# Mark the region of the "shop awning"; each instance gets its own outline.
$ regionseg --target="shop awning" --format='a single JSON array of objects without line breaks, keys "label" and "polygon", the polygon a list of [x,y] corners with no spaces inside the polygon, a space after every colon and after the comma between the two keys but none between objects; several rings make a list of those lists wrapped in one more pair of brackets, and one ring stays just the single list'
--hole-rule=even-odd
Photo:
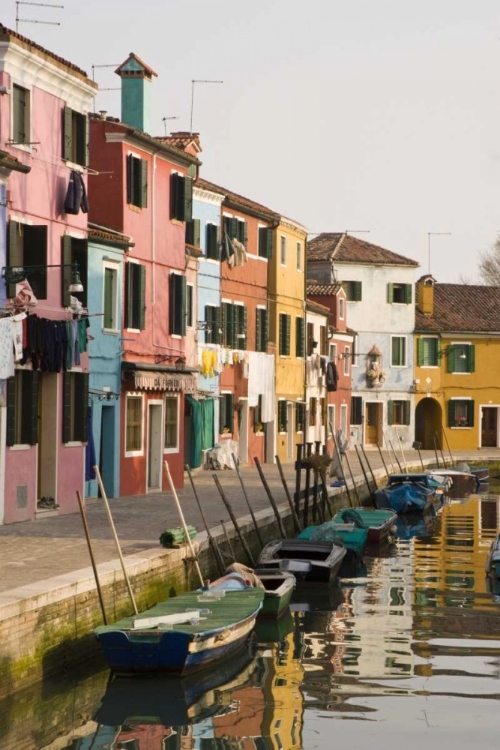
[{"label": "shop awning", "polygon": [[127,371],[127,379],[132,380],[136,389],[148,390],[169,391],[192,393],[196,392],[197,380],[195,374],[179,372],[177,373],[172,373],[157,371],[139,370]]}]

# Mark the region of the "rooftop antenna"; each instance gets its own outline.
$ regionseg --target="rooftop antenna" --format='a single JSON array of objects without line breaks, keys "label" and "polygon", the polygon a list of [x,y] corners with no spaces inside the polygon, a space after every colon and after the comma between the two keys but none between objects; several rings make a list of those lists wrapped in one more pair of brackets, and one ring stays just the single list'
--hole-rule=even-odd
[{"label": "rooftop antenna", "polygon": [[211,84],[223,84],[224,82],[220,80],[199,80],[193,79],[191,82],[192,86],[191,99],[191,106],[190,129],[190,134],[194,133],[193,132],[193,121],[194,99],[194,91],[196,83]]},{"label": "rooftop antenna", "polygon": [[163,116],[162,121],[164,124],[165,136],[167,136],[167,124],[166,124],[168,120],[172,120],[179,119],[179,117],[177,116],[172,116],[168,117],[164,117]]},{"label": "rooftop antenna", "polygon": [[[91,68],[92,70],[92,80],[95,81],[95,69],[100,68],[116,68],[121,64],[92,64]],[[111,91],[120,90],[120,87],[103,88],[99,87],[99,90],[95,93],[93,98],[94,102],[94,112],[96,111],[95,107],[96,103],[96,98],[97,94],[103,91]]]},{"label": "rooftop antenna", "polygon": [[53,22],[38,20],[20,18],[19,13],[19,5],[28,6],[35,6],[45,8],[55,8],[64,9],[63,5],[44,3],[30,2],[26,2],[23,0],[16,0],[16,32],[18,32],[19,24],[20,23],[42,24],[47,25],[55,25],[59,26],[62,25],[58,22]]},{"label": "rooftop antenna", "polygon": [[432,273],[431,272],[431,236],[446,235],[450,235],[453,233],[449,232],[428,232],[428,274]]}]

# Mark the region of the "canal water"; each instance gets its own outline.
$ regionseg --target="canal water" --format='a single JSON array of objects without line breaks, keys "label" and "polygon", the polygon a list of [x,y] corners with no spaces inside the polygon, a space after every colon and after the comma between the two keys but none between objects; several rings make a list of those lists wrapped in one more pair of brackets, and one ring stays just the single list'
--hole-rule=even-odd
[{"label": "canal water", "polygon": [[364,567],[328,590],[297,589],[291,611],[278,621],[259,623],[252,648],[223,666],[187,681],[165,680],[112,680],[102,663],[90,665],[86,672],[42,685],[12,697],[0,707],[0,747],[4,750],[267,750],[385,749],[397,746],[407,750],[498,748],[500,740],[500,583],[485,579],[485,559],[491,542],[500,527],[500,495],[472,495],[464,499],[449,499],[434,519],[404,518],[398,522],[398,538],[379,553],[366,557]]}]

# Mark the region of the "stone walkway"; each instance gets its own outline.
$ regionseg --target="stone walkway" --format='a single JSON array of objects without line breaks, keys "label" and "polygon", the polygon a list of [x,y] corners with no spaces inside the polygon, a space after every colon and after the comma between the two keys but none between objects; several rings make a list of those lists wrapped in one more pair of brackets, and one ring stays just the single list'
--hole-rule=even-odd
[{"label": "stone walkway", "polygon": [[[0,593],[88,567],[90,562],[80,515],[76,513],[0,527]],[[159,547],[159,537],[164,529],[181,526],[172,496],[169,492],[111,499],[110,506],[124,555]],[[93,499],[86,502],[88,520],[97,563],[107,562],[118,557],[102,499]],[[231,525],[228,514],[214,484],[211,471],[199,471],[194,479],[203,509],[210,526],[219,526],[221,519]],[[248,515],[248,509],[235,471],[228,470],[217,473],[237,518]],[[270,504],[255,468],[243,467],[241,471],[251,504],[255,512],[270,508]],[[203,525],[187,476],[185,487],[178,492],[187,523],[202,531]],[[276,465],[264,465],[263,469],[277,503],[288,505]],[[479,462],[489,460],[500,461],[500,449],[485,449],[477,452],[455,454],[455,459]],[[349,456],[356,483],[364,482],[363,477],[355,452],[350,451]],[[295,475],[293,464],[289,462],[284,468],[291,496],[295,489]],[[384,471],[378,452],[370,451],[367,456],[374,471]],[[417,451],[409,451],[405,453],[408,466],[420,467]],[[421,453],[425,463],[435,461],[434,453],[430,451]],[[388,454],[384,451],[384,457],[390,471],[391,465]]]}]

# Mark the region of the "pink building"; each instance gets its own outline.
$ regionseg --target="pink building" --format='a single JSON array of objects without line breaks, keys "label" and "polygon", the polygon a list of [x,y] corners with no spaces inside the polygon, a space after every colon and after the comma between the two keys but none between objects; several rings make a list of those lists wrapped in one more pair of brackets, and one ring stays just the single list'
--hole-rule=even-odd
[{"label": "pink building", "polygon": [[[12,306],[9,300],[16,296],[16,283],[27,278],[37,301],[22,324],[22,344],[16,354],[14,370],[4,369],[1,376],[7,380],[6,405],[1,408],[5,434],[0,450],[6,478],[0,491],[5,523],[31,519],[44,515],[73,512],[77,508],[76,491],[84,488],[88,389],[85,319],[74,316],[80,300],[84,307],[86,300],[87,237],[87,216],[85,212],[86,170],[88,155],[88,114],[96,88],[85,72],[26,38],[0,25],[0,147],[31,169],[28,175],[13,171],[9,179],[6,195],[7,213],[7,247],[2,259],[4,283],[0,284],[4,311]],[[72,265],[77,263],[84,291],[77,294]],[[15,310],[26,310],[18,299]]]},{"label": "pink building", "polygon": [[187,354],[194,360],[194,345],[191,352],[186,350],[186,333],[195,326],[195,260],[186,261],[186,224],[192,217],[192,180],[199,162],[195,156],[172,145],[168,139],[149,136],[149,91],[155,72],[132,53],[116,71],[122,81],[122,118],[92,116],[90,123],[90,165],[103,176],[92,177],[90,183],[90,218],[93,223],[119,231],[131,238],[134,246],[127,254],[125,279],[122,375],[120,469],[120,494],[136,495],[168,488],[162,464],[167,459],[176,486],[182,486],[184,459],[184,394],[196,391],[195,368],[189,365]]}]

